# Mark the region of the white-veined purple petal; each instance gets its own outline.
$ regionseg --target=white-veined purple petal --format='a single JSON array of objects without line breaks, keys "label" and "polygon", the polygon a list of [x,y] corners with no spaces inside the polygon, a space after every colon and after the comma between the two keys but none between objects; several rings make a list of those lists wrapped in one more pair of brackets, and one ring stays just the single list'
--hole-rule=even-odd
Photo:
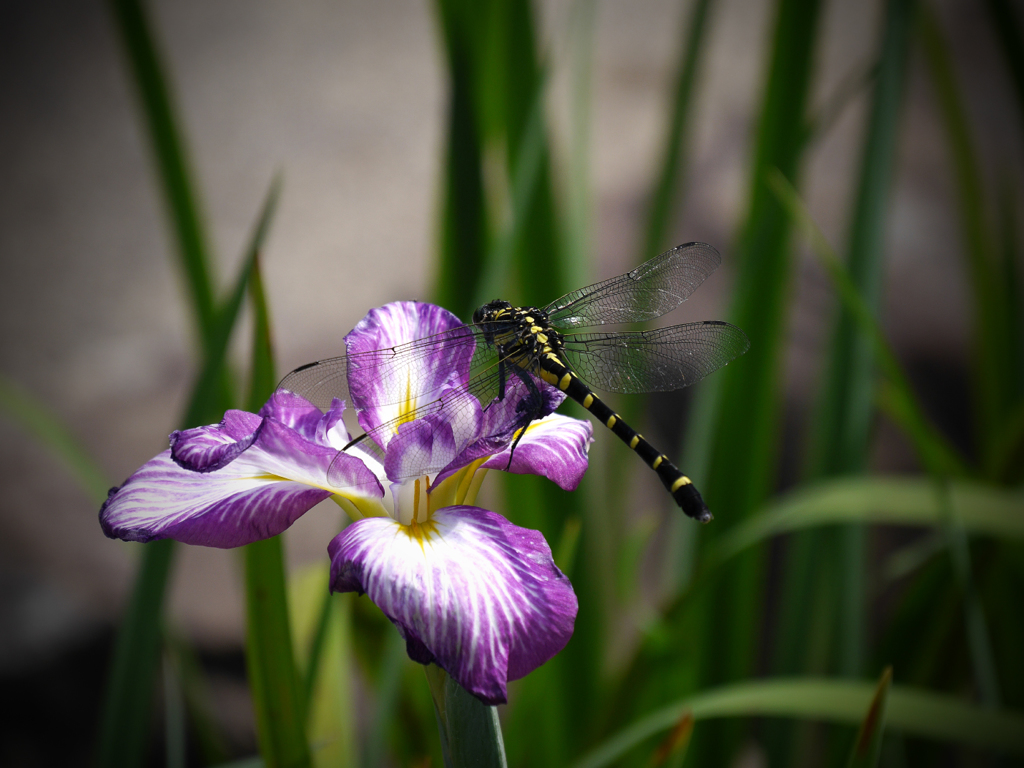
[{"label": "white-veined purple petal", "polygon": [[431,533],[421,538],[389,518],[366,518],[347,527],[328,546],[332,562],[332,590],[366,592],[405,636],[410,657],[422,663],[435,661],[466,689],[488,704],[503,703],[507,697],[507,682],[526,675],[560,651],[571,637],[578,604],[570,583],[554,563],[547,543],[539,532],[517,527],[497,514],[480,508],[460,506],[434,511],[430,523]]},{"label": "white-veined purple petal", "polygon": [[400,425],[397,435],[389,442],[384,463],[384,468],[388,478],[393,482],[398,482],[425,474],[425,468],[443,466],[456,455],[456,445],[451,425],[442,419],[433,417],[426,419],[419,419]]},{"label": "white-veined purple petal", "polygon": [[290,526],[298,517],[332,494],[327,490],[267,476],[238,477],[230,468],[210,473],[197,473],[182,468],[170,458],[170,451],[166,451],[144,465],[119,488],[113,490],[100,511],[100,524],[108,537],[141,542],[169,538],[186,543],[224,548],[239,546],[278,534]]},{"label": "white-veined purple petal", "polygon": [[[464,326],[457,317],[443,308],[421,302],[395,302],[370,311],[344,339],[349,356],[348,387],[361,425],[366,431],[427,405],[420,400],[435,400],[446,389],[463,386],[468,378],[474,347],[472,343],[454,343],[448,336],[437,339],[436,346],[423,348],[420,354],[411,355],[405,365],[395,365],[391,357],[358,354],[391,347],[431,337]],[[384,439],[390,439],[390,435],[380,435]]]},{"label": "white-veined purple petal", "polygon": [[253,444],[262,428],[263,418],[243,411],[229,410],[220,424],[172,432],[169,438],[172,459],[184,469],[202,473],[215,471],[227,465]]},{"label": "white-veined purple petal", "polygon": [[[479,424],[473,437],[465,442],[458,455],[437,474],[437,482],[443,480],[474,461],[497,454],[510,446],[514,436],[526,418],[526,413],[530,413],[536,420],[549,415],[565,398],[565,394],[534,376],[529,376],[533,386],[527,385],[520,377],[510,373],[505,385],[504,398],[492,400],[480,413]],[[465,397],[473,397],[467,392]]]},{"label": "white-veined purple petal", "polygon": [[587,468],[589,446],[593,441],[593,425],[588,421],[580,420],[554,413],[542,419],[532,422],[514,450],[509,467],[510,445],[484,463],[482,468],[506,470],[518,474],[534,474],[548,478],[565,490],[570,491],[576,488]]},{"label": "white-veined purple petal", "polygon": [[170,436],[171,453],[173,460],[185,469],[197,472],[209,472],[222,469],[244,452],[255,442],[264,424],[269,421],[277,422],[302,439],[323,446],[330,446],[339,451],[350,439],[343,420],[344,403],[336,398],[327,414],[323,414],[320,410],[300,396],[280,389],[273,394],[257,415],[237,410],[229,410],[220,424],[172,432]]},{"label": "white-veined purple petal", "polygon": [[[261,408],[258,415],[262,417],[272,419],[283,424],[307,440],[326,445],[330,444],[324,440],[325,428],[335,428],[340,421],[344,405],[343,401],[335,398],[329,411],[325,414],[318,408],[301,396],[286,390],[276,390]],[[347,431],[343,433],[345,442],[349,440]]]},{"label": "white-veined purple petal", "polygon": [[[178,466],[167,451],[144,465],[107,499],[100,513],[100,522],[108,536],[137,541],[171,538],[188,543],[222,547],[237,546],[280,533],[312,506],[337,491],[345,495],[381,499],[384,490],[372,471],[355,456],[340,454],[335,447],[312,442],[279,421],[244,414],[260,424],[256,440],[232,461],[217,471],[198,473]],[[211,442],[214,428],[188,431],[197,441]],[[336,487],[327,484],[328,467]],[[323,417],[328,425],[330,415]]]},{"label": "white-veined purple petal", "polygon": [[352,439],[343,419],[345,407],[345,402],[337,398],[333,398],[330,410],[322,416],[316,427],[314,438],[314,442],[323,445],[328,445],[339,450],[345,447]]}]

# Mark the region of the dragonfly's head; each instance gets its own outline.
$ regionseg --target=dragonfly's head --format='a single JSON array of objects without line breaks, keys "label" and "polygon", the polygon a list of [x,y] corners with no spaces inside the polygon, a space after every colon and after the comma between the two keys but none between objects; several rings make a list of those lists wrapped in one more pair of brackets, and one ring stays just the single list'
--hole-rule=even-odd
[{"label": "dragonfly's head", "polygon": [[512,305],[508,302],[503,300],[495,300],[480,307],[475,310],[473,316],[473,322],[477,324],[505,319],[502,314],[512,309]]}]

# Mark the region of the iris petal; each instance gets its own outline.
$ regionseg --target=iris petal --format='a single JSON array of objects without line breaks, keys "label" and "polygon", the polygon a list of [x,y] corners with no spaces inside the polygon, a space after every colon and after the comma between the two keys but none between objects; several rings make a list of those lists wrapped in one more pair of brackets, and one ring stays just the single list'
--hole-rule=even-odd
[{"label": "iris petal", "polygon": [[384,464],[385,471],[390,480],[397,482],[424,474],[424,468],[442,466],[456,454],[455,440],[450,424],[443,420],[431,419],[419,419],[401,425],[395,438],[389,443]]},{"label": "iris petal", "polygon": [[141,542],[169,538],[186,543],[224,548],[239,546],[280,533],[316,504],[331,495],[330,491],[269,476],[240,477],[228,469],[202,474],[183,469],[170,458],[170,451],[166,451],[144,465],[121,487],[113,491],[100,510],[100,524],[108,537]]},{"label": "iris petal", "polygon": [[507,701],[507,681],[520,678],[547,661],[564,647],[571,635],[578,606],[571,584],[553,562],[550,549],[539,532],[517,527],[495,513],[476,507],[456,506],[435,511],[428,526],[404,527],[386,517],[357,520],[333,540],[328,548],[332,563],[332,590],[365,592],[398,628],[406,640],[410,657],[421,662],[435,661],[469,691],[490,705]]},{"label": "iris petal", "polygon": [[172,459],[184,469],[201,473],[212,472],[223,468],[253,444],[259,435],[264,422],[260,417],[241,411],[228,411],[220,424],[173,432],[169,437]]},{"label": "iris petal", "polygon": [[[499,469],[518,474],[534,474],[549,478],[564,490],[571,491],[577,487],[588,466],[589,445],[593,442],[593,425],[588,421],[584,421],[556,414],[532,422],[512,453],[510,445],[481,465],[486,469]],[[512,459],[509,466],[510,452]]]},{"label": "iris petal", "polygon": [[317,407],[299,395],[285,390],[278,390],[272,394],[270,398],[261,408],[258,415],[281,423],[307,440],[325,445],[336,445],[340,449],[350,438],[342,420],[342,413],[345,407],[343,401],[334,398],[330,410],[325,414]]},{"label": "iris petal", "polygon": [[[473,462],[499,453],[510,446],[516,433],[527,418],[539,419],[548,415],[565,399],[564,393],[528,373],[531,385],[527,385],[521,377],[510,374],[511,378],[506,381],[503,398],[491,400],[481,412],[475,436],[464,442],[459,454],[438,474],[438,479],[442,480]],[[508,459],[501,468],[506,468]]]},{"label": "iris petal", "polygon": [[[235,547],[280,533],[318,502],[343,489],[347,496],[381,499],[384,490],[372,471],[356,457],[339,453],[335,447],[311,441],[284,423],[239,412],[230,412],[222,425],[178,432],[175,448],[187,455],[210,455],[220,446],[236,446],[231,437],[243,431],[242,426],[258,425],[255,437],[243,451],[216,470],[200,473],[178,465],[168,450],[144,465],[107,499],[100,512],[100,522],[106,535],[136,542],[169,537],[187,543],[219,547]],[[294,423],[308,433],[325,435],[330,432],[334,411],[321,416],[319,426],[313,424],[309,413]],[[327,480],[328,467],[333,481],[342,488],[332,487]]]},{"label": "iris petal", "polygon": [[[420,354],[410,355],[405,364],[395,366],[393,357],[358,354],[384,349],[431,337],[443,332],[459,328],[463,325],[456,316],[441,307],[417,302],[395,302],[370,311],[344,339],[349,356],[348,385],[354,405],[359,412],[359,423],[367,432],[386,422],[408,415],[426,404],[423,400],[435,400],[444,390],[464,386],[468,379],[474,344],[454,343],[447,336],[438,339],[432,348],[426,340]],[[390,439],[390,435],[381,435],[381,439]]]}]

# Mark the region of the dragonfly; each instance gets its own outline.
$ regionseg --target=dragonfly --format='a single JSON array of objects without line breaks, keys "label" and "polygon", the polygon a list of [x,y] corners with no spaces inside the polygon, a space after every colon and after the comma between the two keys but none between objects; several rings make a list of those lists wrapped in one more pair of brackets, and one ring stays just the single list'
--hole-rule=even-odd
[{"label": "dragonfly", "polygon": [[[683,513],[704,523],[712,516],[692,481],[594,393],[594,389],[627,394],[669,391],[691,386],[746,352],[750,344],[742,329],[722,321],[701,321],[642,331],[594,331],[602,326],[640,323],[663,316],[683,303],[722,262],[717,250],[706,243],[683,244],[657,256],[626,273],[571,292],[542,307],[521,307],[499,299],[477,308],[470,323],[390,348],[356,352],[301,366],[286,376],[278,386],[300,395],[325,411],[336,397],[351,403],[348,380],[360,371],[376,371],[383,404],[415,403],[410,410],[361,434],[339,451],[366,450],[383,458],[383,447],[404,422],[442,415],[446,423],[459,425],[471,409],[478,415],[474,422],[477,436],[489,445],[515,448],[530,423],[550,413],[561,399],[551,396],[558,391],[573,399],[615,434],[652,469]],[[443,352],[471,359],[465,387],[417,386],[407,373]],[[427,474],[442,471],[456,456],[436,451],[415,466]]]}]

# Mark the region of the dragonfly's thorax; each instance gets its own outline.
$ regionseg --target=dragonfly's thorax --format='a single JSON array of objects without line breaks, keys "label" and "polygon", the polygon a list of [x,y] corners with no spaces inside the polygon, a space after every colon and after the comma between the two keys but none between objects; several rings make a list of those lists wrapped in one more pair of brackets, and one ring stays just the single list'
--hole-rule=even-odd
[{"label": "dragonfly's thorax", "polygon": [[499,354],[508,361],[527,367],[534,361],[550,355],[556,355],[562,344],[562,334],[552,328],[547,313],[535,307],[516,307],[505,301],[496,300],[478,309],[474,315],[474,321],[480,325],[485,339],[499,350]]}]

